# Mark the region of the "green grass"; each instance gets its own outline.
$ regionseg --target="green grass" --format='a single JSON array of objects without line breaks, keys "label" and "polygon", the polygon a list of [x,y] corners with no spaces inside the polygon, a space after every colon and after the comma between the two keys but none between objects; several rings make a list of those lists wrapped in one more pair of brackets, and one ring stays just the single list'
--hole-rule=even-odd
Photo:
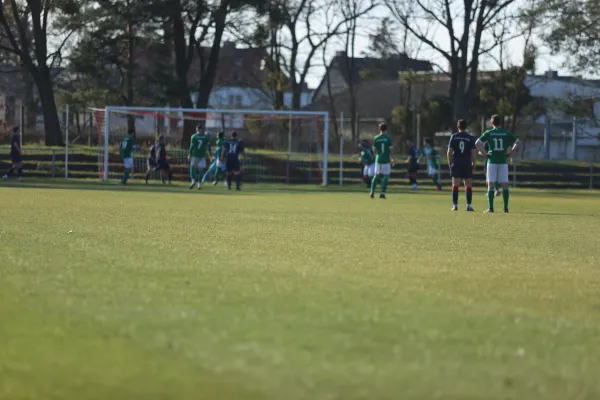
[{"label": "green grass", "polygon": [[[416,194],[393,187],[387,201],[371,200],[362,192],[342,188],[247,186],[244,193],[226,193],[222,186],[192,193],[184,186],[130,185],[36,181],[0,185],[0,399],[345,399],[600,399],[600,263],[597,252],[600,233],[600,195],[596,192],[513,191],[511,214],[450,213],[449,194],[425,190]],[[474,203],[478,211],[484,210],[484,194],[477,190]]]}]

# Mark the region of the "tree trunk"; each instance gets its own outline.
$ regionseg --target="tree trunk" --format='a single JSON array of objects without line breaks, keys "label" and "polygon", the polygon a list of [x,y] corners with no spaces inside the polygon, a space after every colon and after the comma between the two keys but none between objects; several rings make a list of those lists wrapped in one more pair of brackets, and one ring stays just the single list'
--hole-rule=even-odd
[{"label": "tree trunk", "polygon": [[62,136],[60,121],[58,116],[54,93],[49,69],[45,66],[41,66],[38,73],[34,77],[38,90],[40,98],[44,121],[45,139],[45,144],[48,146],[64,146],[64,142]]},{"label": "tree trunk", "polygon": [[222,39],[226,25],[226,20],[228,9],[226,4],[220,7],[215,13],[215,28],[213,41],[206,69],[203,74],[200,84],[199,91],[198,108],[208,108],[210,95],[211,94],[216,76],[217,68],[220,56],[220,52]]}]

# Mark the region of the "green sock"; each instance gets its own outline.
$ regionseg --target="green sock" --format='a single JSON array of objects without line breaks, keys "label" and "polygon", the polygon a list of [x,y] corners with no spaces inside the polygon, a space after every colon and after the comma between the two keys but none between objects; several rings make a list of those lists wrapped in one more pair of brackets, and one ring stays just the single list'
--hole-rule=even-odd
[{"label": "green sock", "polygon": [[190,167],[189,172],[190,178],[191,180],[195,180],[195,167],[191,166]]},{"label": "green sock", "polygon": [[128,179],[129,175],[129,170],[125,170],[123,178],[123,183],[126,183]]},{"label": "green sock", "polygon": [[386,193],[388,183],[389,179],[389,175],[388,177],[387,175],[383,177],[382,184],[382,188],[381,193],[384,194]]},{"label": "green sock", "polygon": [[507,209],[508,209],[509,197],[509,189],[507,188],[503,188],[503,194],[504,208]]},{"label": "green sock", "polygon": [[433,181],[434,185],[439,186],[438,176],[436,175],[433,176]]},{"label": "green sock", "polygon": [[493,189],[489,187],[488,191],[487,196],[488,194],[488,207],[489,209],[493,209],[494,207],[493,202],[494,204],[494,199],[495,193]]},{"label": "green sock", "polygon": [[495,182],[495,191],[499,191],[500,185],[498,182]]},{"label": "green sock", "polygon": [[371,185],[371,193],[374,193],[376,189],[379,178],[378,175],[375,175],[372,180]]},{"label": "green sock", "polygon": [[197,179],[195,179],[199,182],[200,182],[204,174],[204,170],[202,168],[198,168],[200,169],[197,169]]}]

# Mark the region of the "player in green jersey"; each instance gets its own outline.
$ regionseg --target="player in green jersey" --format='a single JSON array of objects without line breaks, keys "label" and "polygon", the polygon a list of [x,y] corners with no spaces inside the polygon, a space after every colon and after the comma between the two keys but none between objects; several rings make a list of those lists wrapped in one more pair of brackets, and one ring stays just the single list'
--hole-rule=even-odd
[{"label": "player in green jersey", "polygon": [[509,178],[508,160],[518,146],[519,142],[515,135],[502,127],[502,118],[498,115],[493,115],[491,121],[493,129],[485,131],[482,135],[476,142],[476,146],[481,153],[485,152],[484,143],[488,144],[487,178],[488,190],[488,210],[485,212],[494,212],[494,186],[496,181],[499,182],[503,189],[504,212],[509,212],[508,208],[509,198],[509,190],[508,186]]},{"label": "player in green jersey", "polygon": [[207,153],[210,153],[210,137],[208,133],[202,133],[202,126],[198,125],[196,129],[196,133],[191,136],[188,158],[190,162],[190,174],[191,184],[190,188],[191,190],[198,181],[198,189],[202,189],[202,183],[199,178],[202,176],[206,167],[206,161]]},{"label": "player in green jersey", "polygon": [[123,185],[126,184],[129,177],[130,173],[133,174],[133,159],[132,155],[134,148],[134,132],[130,130],[126,136],[121,143],[120,152],[123,160],[124,166],[124,173],[121,181]]},{"label": "player in green jersey", "polygon": [[218,135],[215,145],[215,150],[213,153],[213,160],[211,164],[202,178],[201,183],[202,185],[208,179],[211,173],[215,173],[215,180],[213,181],[213,185],[217,185],[219,181],[219,175],[225,173],[225,163],[221,163],[220,159],[223,147],[223,146],[227,141],[225,134],[222,130]]},{"label": "player in green jersey", "polygon": [[442,189],[441,185],[439,181],[439,175],[438,173],[439,169],[439,165],[438,161],[440,157],[438,151],[433,147],[433,143],[431,139],[425,139],[424,141],[423,156],[426,158],[428,175],[432,178],[432,180],[438,191]]},{"label": "player in green jersey", "polygon": [[391,138],[387,133],[387,126],[384,122],[379,125],[379,134],[374,137],[373,146],[373,150],[376,156],[375,159],[375,174],[371,183],[370,197],[374,199],[374,193],[377,185],[381,180],[381,190],[380,199],[385,199],[389,178],[394,161],[392,154],[393,147]]},{"label": "player in green jersey", "polygon": [[375,166],[375,156],[373,150],[369,144],[367,139],[361,141],[359,148],[360,152],[360,160],[363,167],[363,179],[368,188],[372,187],[371,186],[372,180],[374,176]]}]

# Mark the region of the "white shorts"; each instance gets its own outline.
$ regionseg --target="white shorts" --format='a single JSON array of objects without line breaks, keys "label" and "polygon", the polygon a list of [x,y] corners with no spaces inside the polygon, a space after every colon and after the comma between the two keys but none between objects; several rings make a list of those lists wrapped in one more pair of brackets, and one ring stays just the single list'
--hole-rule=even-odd
[{"label": "white shorts", "polygon": [[373,177],[375,173],[375,164],[369,164],[371,165],[366,165],[363,170],[363,176]]},{"label": "white shorts", "polygon": [[376,175],[387,175],[389,176],[391,172],[391,164],[389,163],[385,164],[375,164],[375,171],[374,171]]},{"label": "white shorts", "polygon": [[428,167],[428,174],[429,176],[433,176],[437,175],[438,172],[437,169],[436,169],[432,167]]},{"label": "white shorts", "polygon": [[133,159],[132,157],[128,157],[123,159],[124,167],[127,169],[133,169]]},{"label": "white shorts", "polygon": [[487,163],[487,183],[493,183],[497,182],[501,184],[509,182],[509,173],[508,164],[493,164]]},{"label": "white shorts", "polygon": [[226,167],[226,163],[223,162],[223,164],[218,158],[216,162],[216,167],[222,171],[225,171]]},{"label": "white shorts", "polygon": [[193,167],[202,168],[202,169],[206,168],[206,162],[205,158],[192,157],[190,161],[190,166]]}]

